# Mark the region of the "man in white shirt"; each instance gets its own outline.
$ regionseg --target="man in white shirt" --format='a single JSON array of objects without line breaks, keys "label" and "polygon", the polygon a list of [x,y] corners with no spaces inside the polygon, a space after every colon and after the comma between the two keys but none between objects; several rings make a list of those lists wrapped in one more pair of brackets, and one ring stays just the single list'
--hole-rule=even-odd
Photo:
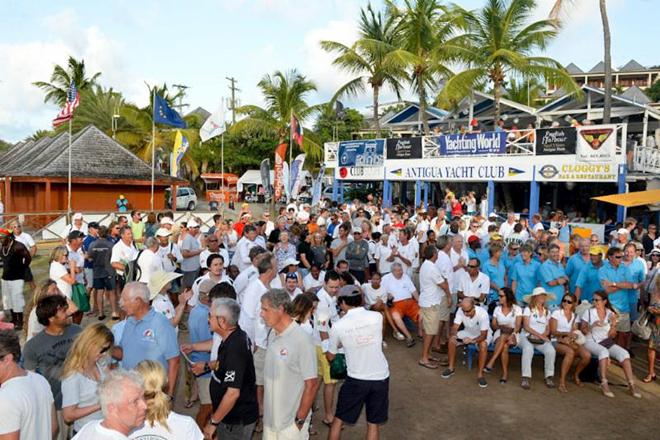
[{"label": "man in white shirt", "polygon": [[434,246],[427,246],[424,250],[424,256],[425,260],[420,269],[420,290],[419,303],[423,329],[424,330],[422,356],[418,363],[421,366],[431,369],[437,369],[437,365],[438,359],[430,357],[430,352],[432,341],[437,336],[442,325],[444,329],[444,323],[448,321],[450,317],[451,294],[448,281],[435,263],[438,257],[438,249]]},{"label": "man in white shirt", "polygon": [[314,288],[323,286],[325,274],[325,271],[323,271],[316,265],[312,265],[310,268],[310,272],[305,276],[303,278],[303,287],[305,291],[309,290]]},{"label": "man in white shirt", "polygon": [[[132,231],[130,227],[126,226],[120,230],[120,239],[113,247],[110,261],[112,266],[121,280],[123,278],[125,265],[129,262],[133,261],[137,258],[138,252],[133,242]],[[119,289],[123,288],[123,284]]]},{"label": "man in white shirt", "polygon": [[177,264],[179,264],[183,261],[183,257],[179,248],[178,245],[170,241],[171,231],[165,228],[160,228],[156,231],[155,236],[159,242],[159,247],[156,254],[161,258],[164,272],[174,272],[177,268]]},{"label": "man in white shirt", "polygon": [[464,271],[458,280],[456,288],[459,301],[466,297],[472,297],[477,304],[480,305],[485,304],[486,298],[490,290],[490,281],[489,276],[480,271],[480,261],[476,258],[470,258],[466,267],[468,271]]},{"label": "man in white shirt", "polygon": [[414,270],[418,265],[418,259],[419,245],[416,241],[412,239],[412,234],[408,228],[403,228],[399,233],[399,244],[396,249],[393,250],[390,258],[395,257],[403,266],[405,273],[412,279]]},{"label": "man in white shirt", "polygon": [[536,239],[534,240],[539,240],[540,237],[540,233],[544,231],[544,227],[542,223],[542,218],[540,214],[537,213],[532,216],[531,223],[531,227],[530,227],[532,238]]},{"label": "man in white shirt", "polygon": [[[491,338],[490,323],[488,312],[483,308],[476,306],[474,299],[470,297],[466,297],[461,302],[455,317],[448,346],[449,367],[442,373],[441,378],[448,379],[455,374],[456,351],[459,345],[475,344],[478,348],[479,352],[477,377],[479,386],[483,388],[487,387],[487,383],[483,375],[488,353],[488,346]],[[458,331],[462,324],[463,329]]]},{"label": "man in white shirt", "polygon": [[260,246],[255,246],[249,250],[249,257],[252,264],[246,269],[240,272],[238,276],[235,279],[233,285],[236,292],[238,302],[242,305],[245,290],[254,278],[255,280],[258,275],[258,271],[257,266],[259,259],[269,252],[264,248]]},{"label": "man in white shirt", "polygon": [[128,439],[129,433],[143,425],[146,415],[147,405],[144,396],[144,382],[141,376],[135,371],[119,370],[111,371],[98,387],[99,400],[104,420],[88,422],[72,440],[115,440]]},{"label": "man in white shirt", "polygon": [[458,281],[465,272],[465,270],[469,257],[466,249],[464,245],[464,240],[462,235],[458,234],[451,237],[452,246],[449,252],[452,267],[453,275],[450,282],[452,293],[456,292]]},{"label": "man in white shirt", "polygon": [[231,264],[236,265],[241,272],[246,269],[252,264],[249,256],[249,252],[252,247],[257,246],[256,240],[257,234],[256,228],[253,225],[249,224],[244,227],[243,236],[237,243],[235,253],[231,261]]},{"label": "man in white shirt", "polygon": [[0,437],[4,439],[52,439],[57,432],[58,427],[53,395],[49,383],[42,375],[25,370],[20,366],[21,350],[18,334],[11,330],[1,330],[0,338]]},{"label": "man in white shirt", "polygon": [[206,280],[211,280],[214,284],[218,284],[225,282],[232,284],[232,280],[228,277],[224,268],[224,260],[222,256],[218,254],[211,254],[207,260],[208,266],[208,271],[203,275],[195,280],[191,286],[192,294],[191,298],[187,302],[190,307],[195,307],[198,303],[200,284]]},{"label": "man in white shirt", "polygon": [[514,232],[514,227],[516,223],[515,213],[509,212],[507,215],[507,221],[502,224],[499,229],[499,234],[505,239]]},{"label": "man in white shirt", "polygon": [[87,225],[83,221],[83,217],[82,213],[75,213],[72,217],[72,223],[68,225],[65,230],[66,235],[73,231],[79,231],[86,235],[88,234],[88,229]]},{"label": "man in white shirt", "polygon": [[218,254],[222,256],[226,265],[230,261],[228,253],[226,249],[220,247],[220,240],[215,234],[211,234],[206,237],[205,243],[206,241],[207,248],[202,251],[199,256],[200,261],[200,265],[202,269],[207,269],[207,259],[209,255],[214,254]]},{"label": "man in white shirt", "polygon": [[149,237],[145,239],[144,246],[146,247],[139,253],[139,257],[137,258],[137,262],[140,272],[139,282],[148,283],[151,278],[152,274],[158,271],[163,271],[163,261],[157,254],[159,243],[157,239],[153,237]]},{"label": "man in white shirt", "polygon": [[381,237],[380,242],[376,245],[376,249],[374,257],[377,263],[378,272],[383,276],[387,275],[391,270],[391,261],[389,261],[392,250],[388,243],[389,239],[389,234],[382,234]]},{"label": "man in white shirt", "polygon": [[340,345],[344,349],[347,368],[347,377],[339,393],[335,417],[331,426],[329,436],[329,440],[339,440],[343,423],[356,424],[363,406],[366,406],[367,432],[366,439],[379,439],[379,425],[385,423],[388,418],[389,386],[389,367],[382,350],[382,334],[383,318],[380,313],[366,310],[362,306],[362,296],[358,287],[347,285],[340,290],[337,301],[344,315],[330,330],[329,347],[326,357],[331,362],[334,358]]},{"label": "man in white shirt", "polygon": [[[398,262],[392,263],[392,269],[391,273],[383,277],[382,284],[385,291],[388,297],[393,299],[393,304],[391,308],[392,313],[392,317],[400,333],[403,334],[406,340],[406,346],[410,348],[415,345],[416,341],[411,335],[403,321],[404,316],[410,318],[419,328],[420,314],[419,307],[417,303],[418,295],[417,291],[410,277],[404,273],[402,264]],[[400,339],[400,337],[395,331],[395,338]]]},{"label": "man in white shirt", "polygon": [[437,336],[434,338],[432,346],[434,351],[441,351],[441,346],[446,345],[448,340],[449,322],[451,318],[451,313],[455,308],[457,303],[456,294],[453,283],[454,279],[453,267],[450,256],[452,239],[449,235],[442,235],[437,238],[436,245],[438,252],[437,259],[434,264],[440,271],[440,272],[447,281],[449,290],[451,293],[451,301],[441,304],[441,316],[440,325]]}]

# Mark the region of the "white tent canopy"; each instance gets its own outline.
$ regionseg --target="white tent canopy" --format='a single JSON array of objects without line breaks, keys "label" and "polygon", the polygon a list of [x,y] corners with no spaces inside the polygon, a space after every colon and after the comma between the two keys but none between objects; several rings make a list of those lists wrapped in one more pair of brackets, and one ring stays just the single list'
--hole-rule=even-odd
[{"label": "white tent canopy", "polygon": [[[237,192],[243,191],[245,185],[262,185],[262,182],[260,170],[247,170],[239,179],[237,183]],[[302,182],[305,182],[311,178],[311,174],[307,170],[303,170],[302,175],[305,180]],[[270,182],[272,186],[274,179],[274,171],[270,169]],[[304,183],[305,186],[308,183]]]}]

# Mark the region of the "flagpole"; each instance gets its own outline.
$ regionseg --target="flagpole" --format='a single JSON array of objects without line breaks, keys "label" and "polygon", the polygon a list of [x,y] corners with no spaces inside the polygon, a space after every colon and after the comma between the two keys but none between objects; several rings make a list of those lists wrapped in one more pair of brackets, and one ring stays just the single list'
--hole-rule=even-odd
[{"label": "flagpole", "polygon": [[72,205],[71,207],[72,185],[72,154],[71,150],[72,140],[72,115],[67,123],[69,123],[68,132],[69,136],[68,143],[68,185],[67,206],[67,210],[68,220],[71,220]]},{"label": "flagpole", "polygon": [[[288,198],[291,198],[292,196],[291,178],[292,172],[292,159],[293,131],[292,133],[293,127],[292,123],[293,119],[293,112],[291,109],[290,122],[290,134],[289,157],[289,163],[288,184],[289,194]],[[289,200],[287,200],[288,204]]]},{"label": "flagpole", "polygon": [[[152,105],[152,146],[151,169],[151,188],[150,207],[150,211],[153,212],[154,210],[154,190],[155,168],[155,121],[154,117],[156,104],[155,101],[155,85],[153,90]],[[172,194],[173,203],[173,209],[176,210],[176,194]]]},{"label": "flagpole", "polygon": [[221,175],[222,181],[221,186],[222,184],[221,198],[222,196],[221,203],[221,214],[224,220],[225,195],[225,191],[224,168],[224,130],[221,134]]}]

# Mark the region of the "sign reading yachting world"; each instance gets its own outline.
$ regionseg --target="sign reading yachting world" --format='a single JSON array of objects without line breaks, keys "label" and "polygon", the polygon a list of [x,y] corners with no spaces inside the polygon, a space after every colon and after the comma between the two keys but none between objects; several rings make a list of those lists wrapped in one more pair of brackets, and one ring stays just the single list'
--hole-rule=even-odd
[{"label": "sign reading yachting world", "polygon": [[384,155],[385,139],[376,139],[372,140],[348,141],[339,142],[338,155],[338,167],[382,167],[384,164]]},{"label": "sign reading yachting world", "polygon": [[436,137],[436,141],[439,146],[440,155],[462,155],[460,156],[471,155],[502,154],[506,153],[506,132],[493,132],[473,133],[450,135],[443,135]]}]

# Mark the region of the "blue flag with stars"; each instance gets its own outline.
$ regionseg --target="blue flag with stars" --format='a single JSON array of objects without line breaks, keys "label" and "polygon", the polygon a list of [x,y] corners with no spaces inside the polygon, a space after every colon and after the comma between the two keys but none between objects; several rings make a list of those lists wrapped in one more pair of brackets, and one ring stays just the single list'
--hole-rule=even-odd
[{"label": "blue flag with stars", "polygon": [[164,124],[179,128],[187,128],[187,124],[179,114],[168,105],[166,100],[159,95],[155,95],[153,117],[154,123]]}]

